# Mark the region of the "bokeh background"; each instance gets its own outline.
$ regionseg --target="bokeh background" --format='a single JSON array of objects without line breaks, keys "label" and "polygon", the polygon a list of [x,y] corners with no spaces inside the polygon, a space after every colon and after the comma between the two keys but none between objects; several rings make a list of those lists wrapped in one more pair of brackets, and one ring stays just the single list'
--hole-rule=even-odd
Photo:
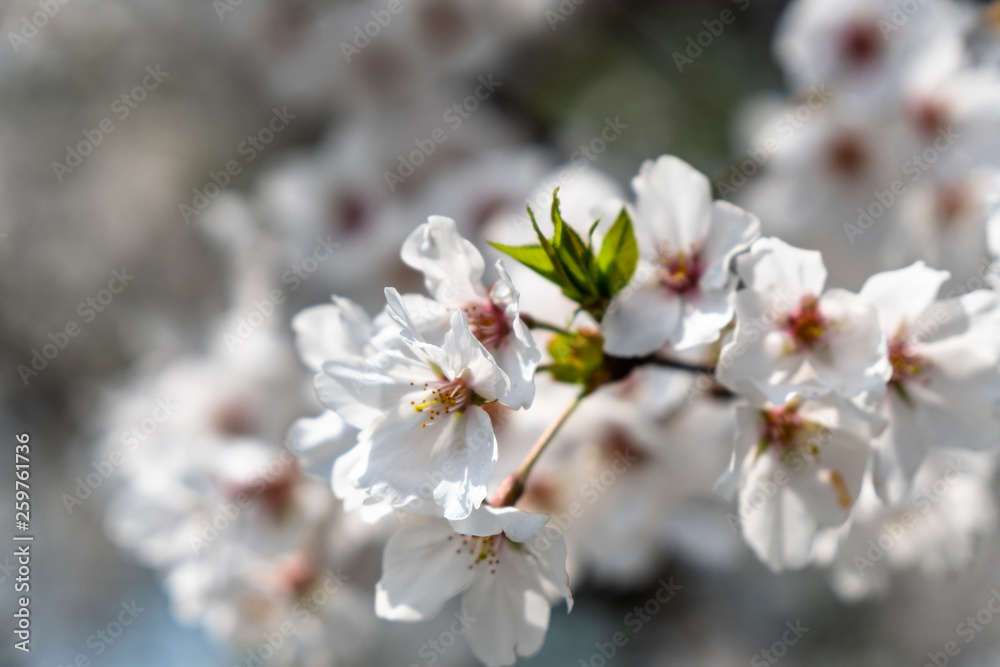
[{"label": "bokeh background", "polygon": [[[96,665],[203,666],[242,664],[239,652],[196,625],[179,622],[158,575],[107,538],[115,475],[70,513],[62,500],[98,460],[101,443],[118,434],[115,413],[132,388],[186,355],[206,353],[232,309],[245,314],[257,291],[312,252],[317,236],[333,235],[339,250],[295,289],[267,326],[287,335],[293,313],[338,292],[376,311],[386,283],[419,290],[418,276],[398,261],[399,241],[432,212],[466,216],[465,230],[474,236],[501,210],[518,209],[546,178],[616,117],[629,127],[586,167],[611,176],[623,195],[643,159],[674,153],[711,176],[724,176],[746,148],[742,127],[748,105],[788,92],[770,46],[783,1],[683,1],[402,0],[403,10],[348,64],[342,48],[385,2],[305,0],[7,0],[0,9],[0,435],[12,453],[14,433],[28,431],[33,447],[32,653],[13,651],[11,575],[0,573],[4,602],[0,664],[68,665],[82,652]],[[738,542],[709,532],[703,539],[721,539],[724,568],[692,548],[663,553],[656,570],[684,588],[609,665],[750,665],[797,618],[811,630],[781,661],[789,665],[920,665],[954,634],[955,625],[985,602],[984,592],[999,584],[992,544],[983,545],[973,566],[947,577],[898,576],[890,592],[875,600],[846,605],[831,591],[821,571],[773,575]],[[657,590],[656,577],[629,587],[590,582],[577,589],[573,613],[556,607],[545,648],[525,665],[599,665],[594,643],[609,641],[631,609]],[[443,621],[412,627],[380,623],[375,643],[351,665],[428,665],[417,649],[444,627]],[[447,127],[448,141],[392,192],[383,175],[437,127]],[[681,73],[671,55],[727,8],[737,18]],[[17,368],[74,320],[81,332],[27,383]],[[123,600],[146,611],[99,656],[87,640],[116,617]],[[442,122],[444,112],[474,91],[482,76],[501,83],[456,130]],[[106,287],[115,269],[136,277],[87,321],[79,307]],[[295,117],[248,161],[245,140],[267,126],[277,109]],[[958,658],[963,665],[996,664],[994,627]],[[196,208],[198,196],[233,159],[241,169],[202,212]],[[87,134],[101,139],[76,167],[66,159]],[[144,80],[155,82],[126,113],[118,99]],[[461,641],[439,664],[475,665]],[[12,508],[12,476],[5,460],[1,506]],[[41,10],[48,16],[34,32],[24,26]],[[2,519],[6,535],[13,532],[13,510]],[[147,67],[166,72],[161,81],[147,78]],[[92,134],[109,118],[114,131]]]}]

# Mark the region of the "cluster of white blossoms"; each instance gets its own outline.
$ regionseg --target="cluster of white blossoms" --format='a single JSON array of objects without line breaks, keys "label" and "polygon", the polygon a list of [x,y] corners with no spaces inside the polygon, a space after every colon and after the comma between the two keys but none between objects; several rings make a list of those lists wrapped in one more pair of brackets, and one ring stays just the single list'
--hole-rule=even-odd
[{"label": "cluster of white blossoms", "polygon": [[[714,181],[673,155],[644,162],[625,196],[614,179],[574,162],[558,168],[546,152],[526,145],[522,128],[488,107],[452,127],[436,105],[412,100],[402,113],[388,106],[400,66],[428,69],[427,44],[452,44],[435,31],[459,28],[462,35],[525,3],[426,3],[368,39],[341,46],[319,33],[342,26],[331,18],[280,44],[291,59],[356,58],[357,68],[301,71],[363,79],[379,89],[314,150],[273,159],[248,194],[223,193],[197,221],[229,259],[231,302],[203,354],[147,369],[114,400],[104,452],[124,457],[107,523],[112,537],[162,574],[178,617],[204,626],[245,655],[286,664],[327,665],[369,656],[377,634],[384,663],[397,636],[379,632],[379,620],[415,623],[457,611],[471,653],[486,665],[509,665],[542,649],[552,610],[589,582],[629,588],[649,584],[677,554],[705,570],[824,568],[837,595],[853,600],[888,591],[898,570],[943,574],[968,568],[997,524],[993,486],[1000,440],[1000,316],[994,263],[1000,252],[997,42],[990,13],[943,0],[887,2],[795,0],[781,23],[776,48],[794,95],[753,105],[746,121],[747,156]],[[225,29],[255,35],[283,5],[261,0],[225,14]],[[466,53],[454,42],[456,71],[491,62],[489,53]],[[312,11],[366,16],[383,5],[361,2]],[[161,421],[149,411],[172,397],[182,406]],[[434,659],[457,665],[463,655],[434,648]],[[413,141],[445,131],[447,147]],[[493,47],[521,32],[506,22]],[[282,82],[280,56],[266,72]]]},{"label": "cluster of white blossoms", "polygon": [[1000,188],[999,133],[1000,76],[984,45],[997,43],[996,9],[949,1],[891,2],[800,0],[790,5],[779,24],[774,51],[793,90],[786,100],[760,100],[744,124],[747,145],[745,159],[716,181],[722,194],[760,215],[766,232],[794,244],[821,250],[837,283],[856,288],[871,273],[921,260],[952,273],[947,293],[962,293],[983,286],[991,261],[986,251],[987,229]]},{"label": "cluster of white blossoms", "polygon": [[[217,338],[211,350],[146,369],[111,396],[113,407],[104,418],[108,435],[92,474],[83,483],[114,486],[114,499],[105,518],[109,537],[162,575],[176,617],[185,624],[203,626],[211,636],[232,646],[249,665],[264,658],[277,665],[323,665],[360,656],[375,630],[371,595],[357,581],[357,565],[367,544],[378,538],[378,532],[345,516],[325,484],[307,474],[309,464],[281,447],[283,432],[294,416],[309,408],[308,385],[280,334],[263,330],[236,355]],[[79,486],[62,500],[71,514],[79,513],[93,492]]]},{"label": "cluster of white blossoms", "polygon": [[[373,321],[346,298],[306,310],[294,321],[301,355],[316,372],[317,395],[332,413],[298,425],[297,438],[319,444],[341,435],[341,420],[357,430],[356,443],[332,462],[334,493],[374,517],[393,511],[415,515],[412,523],[389,539],[375,609],[383,619],[420,621],[436,613],[444,599],[463,592],[463,609],[491,623],[467,634],[475,655],[494,666],[537,651],[548,621],[549,599],[570,599],[561,531],[542,531],[548,517],[516,508],[523,495],[532,508],[546,492],[533,483],[531,470],[575,406],[605,385],[635,382],[631,374],[666,368],[678,373],[700,370],[678,354],[715,359],[708,371],[735,400],[736,446],[718,491],[739,496],[738,524],[749,546],[773,569],[798,568],[840,552],[827,534],[846,529],[865,487],[891,508],[908,501],[920,467],[938,450],[989,450],[1000,438],[1000,310],[995,291],[983,289],[950,299],[937,298],[948,274],[920,263],[870,276],[859,293],[826,287],[827,272],[819,252],[795,248],[774,237],[760,237],[757,218],[725,202],[713,202],[708,179],[674,156],[644,164],[633,184],[637,196],[610,226],[599,219],[582,235],[562,219],[558,197],[552,203],[552,237],[537,229],[538,245],[496,246],[540,275],[514,285],[502,261],[496,264],[498,282],[483,286],[484,259],[447,218],[432,217],[403,243],[402,258],[423,273],[430,298],[386,288],[387,308]],[[536,372],[578,388],[566,411],[550,411],[551,425],[510,475],[489,481],[503,447],[493,428],[509,419],[508,411],[531,409]],[[551,322],[519,308],[518,291],[545,277],[577,306],[566,321]],[[642,458],[623,432],[617,442],[621,474]],[[543,364],[531,330],[553,332]]]},{"label": "cluster of white blossoms", "polygon": [[[1000,80],[995,67],[997,9],[944,1],[871,3],[800,0],[791,4],[780,22],[774,50],[794,92],[786,101],[761,100],[746,117],[747,158],[715,182],[720,192],[760,216],[763,232],[822,253],[797,250],[777,240],[757,243],[736,267],[744,286],[737,294],[735,335],[719,357],[718,380],[762,408],[761,435],[737,448],[727,488],[734,489],[738,470],[749,471],[754,449],[792,449],[795,467],[814,472],[819,487],[798,489],[794,476],[775,481],[776,470],[756,468],[757,482],[741,484],[741,527],[751,545],[775,569],[831,559],[842,539],[838,561],[852,569],[851,577],[833,572],[835,588],[850,598],[885,589],[878,576],[864,576],[874,564],[852,540],[881,532],[895,510],[913,519],[902,528],[910,537],[938,543],[914,554],[899,546],[880,565],[962,568],[972,561],[971,548],[955,548],[948,559],[934,556],[947,545],[973,545],[992,520],[992,502],[984,491],[994,468],[993,456],[959,457],[955,450],[992,451],[998,442],[994,287],[1000,181],[999,116]],[[926,496],[938,476],[958,465],[962,488],[976,488],[987,502],[954,522],[927,519],[947,509],[954,498],[940,494],[913,513],[914,499]],[[837,467],[813,466],[803,452],[849,435],[855,451]],[[790,537],[781,527],[791,511],[811,527]],[[825,417],[805,417],[823,402]],[[820,535],[824,548],[816,551],[812,535]],[[767,503],[751,495],[767,489]],[[823,289],[829,283],[858,290]],[[902,542],[891,534],[882,543]]]}]

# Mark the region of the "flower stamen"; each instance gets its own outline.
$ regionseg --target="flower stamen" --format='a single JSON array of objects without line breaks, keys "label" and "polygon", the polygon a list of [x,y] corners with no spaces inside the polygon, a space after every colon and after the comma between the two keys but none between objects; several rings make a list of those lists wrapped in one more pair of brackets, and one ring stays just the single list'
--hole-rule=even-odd
[{"label": "flower stamen", "polygon": [[509,335],[510,329],[505,313],[492,301],[488,300],[466,304],[462,309],[473,335],[488,349],[493,350]]},{"label": "flower stamen", "polygon": [[688,252],[671,252],[669,247],[665,245],[660,248],[658,276],[662,285],[676,294],[683,295],[696,290],[704,270],[702,265],[699,251],[695,250]]},{"label": "flower stamen", "polygon": [[773,446],[786,463],[791,463],[794,457],[804,455],[816,456],[820,450],[817,437],[827,432],[820,424],[803,419],[798,410],[802,403],[801,399],[793,399],[784,405],[779,407],[760,411],[760,437],[758,445],[758,455],[762,453]]},{"label": "flower stamen", "polygon": [[799,308],[786,316],[784,324],[784,328],[792,340],[796,352],[821,348],[826,346],[825,336],[829,323],[820,311],[817,298],[812,295],[806,295],[801,300]]},{"label": "flower stamen", "polygon": [[496,574],[496,567],[500,562],[500,556],[503,545],[506,540],[504,533],[482,537],[462,535],[462,540],[455,553],[461,553],[465,549],[473,558],[467,569],[472,570],[483,563],[490,567],[490,574]]},{"label": "flower stamen", "polygon": [[460,414],[473,400],[475,394],[460,377],[450,381],[442,377],[442,380],[424,383],[423,390],[429,392],[419,404],[414,400],[409,401],[417,413],[426,413],[428,420],[422,423],[420,427],[425,427],[431,421],[443,414]]}]

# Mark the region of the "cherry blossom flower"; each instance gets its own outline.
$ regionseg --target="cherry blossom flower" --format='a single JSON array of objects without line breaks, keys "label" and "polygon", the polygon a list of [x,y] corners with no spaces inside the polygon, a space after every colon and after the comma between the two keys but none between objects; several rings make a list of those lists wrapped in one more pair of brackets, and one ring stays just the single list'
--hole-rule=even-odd
[{"label": "cherry blossom flower", "polygon": [[[533,372],[541,357],[530,332],[519,316],[518,303],[519,296],[503,264],[499,260],[495,266],[500,279],[489,289],[483,285],[484,260],[475,246],[460,235],[453,219],[432,215],[426,223],[418,227],[403,244],[401,255],[406,264],[424,273],[427,289],[439,303],[464,314],[475,337],[495,358],[499,366],[508,376],[511,385],[509,393],[500,400],[502,404],[513,409],[530,407],[534,396]],[[420,320],[432,322],[441,317],[440,313],[414,313],[415,302],[408,310]]]},{"label": "cherry blossom flower", "polygon": [[944,447],[980,450],[995,447],[1000,438],[1000,370],[1000,316],[996,294],[982,289],[958,298],[936,301],[940,288],[948,278],[948,272],[934,270],[919,262],[903,269],[879,273],[868,279],[860,295],[877,306],[887,338],[892,374],[880,409],[891,425],[877,443],[875,463],[875,486],[880,495],[892,503],[901,502],[914,475],[930,449]]},{"label": "cherry blossom flower", "polygon": [[490,419],[482,404],[504,398],[510,389],[510,381],[475,337],[462,313],[456,310],[450,317],[450,329],[439,346],[412,337],[398,336],[398,348],[379,351],[364,358],[326,362],[315,381],[320,400],[360,431],[357,454],[364,452],[350,472],[350,478],[378,501],[385,501],[398,508],[419,506],[428,494],[440,505],[446,518],[463,519],[486,497],[486,481],[497,459],[496,441]]},{"label": "cherry blossom flower", "polygon": [[816,398],[834,391],[848,398],[883,388],[892,374],[887,345],[875,308],[859,296],[842,289],[823,290],[826,279],[826,270],[819,252],[797,249],[773,237],[756,241],[749,253],[737,259],[737,270],[746,287],[736,293],[737,322],[733,339],[722,349],[717,374],[719,381],[735,391],[759,390],[772,402],[781,405],[797,393],[806,398]]},{"label": "cherry blossom flower", "polygon": [[739,431],[729,469],[717,483],[718,492],[729,497],[738,492],[740,529],[748,544],[767,566],[776,571],[800,568],[811,562],[813,541],[820,529],[838,526],[846,521],[861,489],[862,479],[871,451],[871,437],[885,425],[840,398],[830,395],[816,401],[794,396],[783,405],[762,401],[760,396],[736,408]]},{"label": "cherry blossom flower", "polygon": [[572,607],[565,566],[566,545],[558,531],[545,527],[548,516],[527,513],[512,507],[494,507],[484,504],[462,521],[429,520],[406,526],[391,537],[384,552],[382,577],[376,587],[376,615],[390,620],[414,622],[429,619],[439,612],[445,601],[457,595],[462,594],[462,615],[470,622],[465,634],[476,657],[490,667],[513,664],[517,657],[530,657],[540,649],[549,623],[551,600],[562,598]]},{"label": "cherry blossom flower", "polygon": [[648,354],[669,343],[678,350],[684,350],[715,341],[734,315],[730,297],[737,284],[729,266],[735,256],[747,248],[758,235],[759,222],[753,216],[726,202],[712,201],[710,184],[706,177],[675,157],[665,156],[644,164],[632,183],[637,195],[634,222],[641,258],[632,280],[610,304],[601,326],[606,352],[620,356],[639,356]]},{"label": "cherry blossom flower", "polygon": [[875,97],[889,95],[898,90],[902,72],[918,60],[947,70],[962,57],[962,33],[966,23],[965,12],[950,3],[937,0],[926,0],[914,11],[914,5],[898,2],[871,2],[867,0],[846,0],[839,2],[824,0],[799,0],[789,5],[780,22],[775,42],[775,52],[796,89],[826,83],[855,94]]}]

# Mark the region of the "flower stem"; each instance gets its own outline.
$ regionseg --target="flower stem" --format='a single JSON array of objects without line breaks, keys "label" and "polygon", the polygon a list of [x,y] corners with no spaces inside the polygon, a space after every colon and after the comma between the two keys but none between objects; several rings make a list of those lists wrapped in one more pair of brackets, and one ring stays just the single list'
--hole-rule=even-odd
[{"label": "flower stem", "polygon": [[712,395],[718,397],[735,397],[734,393],[714,381],[716,368],[712,366],[695,364],[651,354],[644,357],[625,358],[606,355],[604,364],[609,376],[608,381],[612,382],[624,379],[636,368],[646,366],[655,366],[673,369],[698,375],[705,375],[712,379],[713,383]]},{"label": "flower stem", "polygon": [[645,359],[648,364],[677,369],[701,374],[714,375],[716,370],[714,366],[693,364],[678,360],[660,357],[651,355]]},{"label": "flower stem", "polygon": [[571,332],[564,328],[538,320],[527,314],[523,313],[519,315],[521,319],[530,329],[539,329],[546,330],[565,335],[571,335]]},{"label": "flower stem", "polygon": [[576,408],[590,392],[584,388],[546,430],[532,448],[514,474],[504,480],[491,501],[494,506],[505,506],[514,505],[522,495],[526,487],[527,479],[534,465]]}]

